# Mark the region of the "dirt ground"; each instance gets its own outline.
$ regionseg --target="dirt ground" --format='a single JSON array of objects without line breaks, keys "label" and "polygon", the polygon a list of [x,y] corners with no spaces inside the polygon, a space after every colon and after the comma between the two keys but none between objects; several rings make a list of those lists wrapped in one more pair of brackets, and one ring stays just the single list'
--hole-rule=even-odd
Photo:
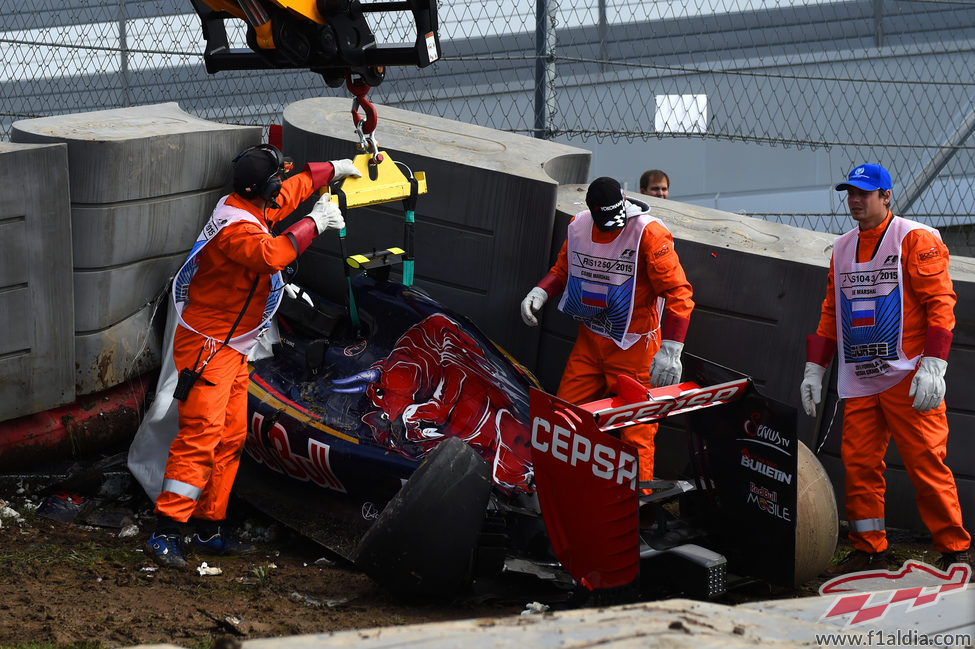
[{"label": "dirt ground", "polygon": [[[127,538],[117,529],[57,521],[27,512],[19,522],[13,518],[0,519],[0,648],[96,649],[166,642],[191,649],[231,646],[226,640],[259,638],[519,613],[523,605],[406,603],[394,599],[364,575],[331,564],[316,545],[282,531],[259,543],[257,554],[225,559],[190,555],[191,568],[183,571],[158,569],[142,549],[152,525],[148,518],[138,522],[139,532]],[[10,508],[20,513],[26,508],[24,502],[0,493]],[[201,575],[197,569],[203,562],[222,571],[217,575]]]},{"label": "dirt ground", "polygon": [[[191,569],[182,571],[158,569],[142,550],[152,526],[148,500],[126,504],[136,516],[120,528],[54,520],[37,512],[49,500],[21,480],[0,483],[0,566],[0,649],[105,649],[166,642],[191,649],[234,648],[240,640],[480,617],[518,615],[530,601],[437,603],[400,601],[356,570],[340,567],[326,559],[320,547],[263,518],[238,500],[231,501],[231,516],[259,546],[256,554],[232,558],[191,557]],[[791,591],[759,584],[727,594],[725,603],[817,595],[818,580]],[[222,574],[204,575],[197,570],[204,560]],[[934,557],[924,557],[921,543],[912,556],[933,561]]]}]

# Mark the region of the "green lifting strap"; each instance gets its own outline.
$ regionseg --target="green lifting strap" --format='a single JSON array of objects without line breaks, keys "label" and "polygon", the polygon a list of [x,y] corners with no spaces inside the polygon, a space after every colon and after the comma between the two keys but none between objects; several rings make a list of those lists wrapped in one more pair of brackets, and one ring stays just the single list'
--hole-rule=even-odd
[{"label": "green lifting strap", "polygon": [[[348,306],[350,318],[356,330],[360,329],[361,325],[353,291],[352,282],[351,271],[345,260],[347,256],[345,243],[346,233],[346,228],[344,227],[339,230],[340,254],[348,290]],[[344,218],[347,208],[346,195],[340,186],[332,187],[332,196],[338,199],[338,204]]]},{"label": "green lifting strap", "polygon": [[414,279],[414,243],[415,209],[418,193],[418,182],[415,176],[411,175],[409,179],[410,183],[410,196],[404,199],[404,206],[405,210],[404,219],[404,242],[405,254],[403,264],[403,285],[412,287]]}]

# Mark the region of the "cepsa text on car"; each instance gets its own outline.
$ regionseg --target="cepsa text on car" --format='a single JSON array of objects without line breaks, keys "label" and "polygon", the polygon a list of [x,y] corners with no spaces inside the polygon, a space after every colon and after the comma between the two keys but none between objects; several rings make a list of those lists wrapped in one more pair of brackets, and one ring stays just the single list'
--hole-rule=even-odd
[{"label": "cepsa text on car", "polygon": [[744,379],[711,387],[693,389],[683,392],[680,396],[633,404],[599,412],[597,421],[602,431],[630,424],[644,422],[733,401],[743,396],[748,386],[748,381]]},{"label": "cepsa text on car", "polygon": [[635,455],[598,442],[594,444],[589,438],[577,431],[552,423],[541,417],[535,417],[532,422],[531,444],[537,451],[549,454],[556,459],[574,467],[581,463],[590,464],[592,472],[595,476],[621,484],[629,481],[635,490],[637,471],[637,459]]}]

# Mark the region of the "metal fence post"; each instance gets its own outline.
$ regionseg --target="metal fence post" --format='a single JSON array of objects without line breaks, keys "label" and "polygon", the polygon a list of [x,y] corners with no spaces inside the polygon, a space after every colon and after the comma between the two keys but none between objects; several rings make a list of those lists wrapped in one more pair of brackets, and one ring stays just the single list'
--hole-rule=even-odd
[{"label": "metal fence post", "polygon": [[551,95],[552,84],[554,80],[554,55],[555,35],[548,4],[548,0],[536,0],[536,53],[535,76],[535,116],[533,133],[534,137],[541,139],[549,139],[551,130],[549,121],[551,110],[554,105]]},{"label": "metal fence post", "polygon": [[598,27],[599,49],[600,72],[605,72],[607,68],[605,63],[608,59],[608,53],[607,36],[608,28],[607,19],[606,0],[599,0],[598,7]]},{"label": "metal fence post", "polygon": [[874,39],[874,43],[875,47],[882,47],[884,43],[884,0],[874,0],[874,26],[875,30]]},{"label": "metal fence post", "polygon": [[120,68],[120,75],[123,106],[130,106],[131,102],[128,75],[128,66],[129,62],[127,40],[127,25],[126,0],[118,0],[119,12],[118,18],[119,38]]}]

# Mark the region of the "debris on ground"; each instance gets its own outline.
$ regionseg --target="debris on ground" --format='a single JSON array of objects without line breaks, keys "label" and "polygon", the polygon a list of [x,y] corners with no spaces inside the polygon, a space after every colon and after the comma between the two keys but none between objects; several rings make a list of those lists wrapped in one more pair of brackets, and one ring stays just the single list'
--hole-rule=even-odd
[{"label": "debris on ground", "polygon": [[521,615],[527,615],[540,614],[546,612],[551,608],[549,606],[536,601],[533,601],[526,605],[525,609],[521,611]]},{"label": "debris on ground", "polygon": [[[472,601],[445,603],[401,600],[359,572],[322,556],[322,547],[268,519],[239,499],[233,498],[228,513],[242,536],[259,547],[254,556],[221,558],[220,573],[203,578],[193,570],[178,571],[158,568],[142,550],[154,522],[153,505],[114,459],[101,462],[102,483],[92,478],[96,474],[80,466],[42,474],[0,475],[0,600],[0,646],[41,645],[70,646],[82,637],[95,648],[165,643],[180,646],[216,647],[220,638],[267,638],[429,622],[544,614],[551,608],[545,601]],[[817,595],[821,579],[794,589],[775,589],[759,584],[730,593],[721,601],[726,604]],[[912,558],[933,564],[935,554],[927,536],[890,530],[889,538],[897,562]],[[42,503],[66,499],[62,493],[88,499],[73,521],[65,522],[40,515]],[[851,548],[842,527],[837,555],[841,556]]]},{"label": "debris on ground", "polygon": [[[54,467],[46,472],[0,475],[0,602],[0,646],[75,646],[81,637],[91,648],[164,644],[217,649],[220,640],[253,639],[461,619],[515,615],[519,608],[512,604],[481,602],[438,604],[400,601],[360,572],[322,559],[322,547],[286,529],[232,496],[228,515],[242,536],[259,547],[254,555],[221,558],[218,574],[200,575],[197,571],[159,568],[142,550],[154,523],[153,505],[116,460],[100,462],[102,476],[111,486],[105,489],[84,466]],[[39,515],[41,504],[62,499],[61,492],[89,499],[70,523]],[[194,566],[202,566],[202,558],[189,553]],[[300,593],[302,601],[293,601],[291,593]]]},{"label": "debris on ground", "polygon": [[221,568],[214,566],[209,566],[207,562],[203,561],[201,565],[197,567],[196,572],[201,576],[219,575],[223,572]]},{"label": "debris on ground", "polygon": [[7,519],[22,520],[20,513],[12,508],[4,501],[0,499],[0,519]]}]

